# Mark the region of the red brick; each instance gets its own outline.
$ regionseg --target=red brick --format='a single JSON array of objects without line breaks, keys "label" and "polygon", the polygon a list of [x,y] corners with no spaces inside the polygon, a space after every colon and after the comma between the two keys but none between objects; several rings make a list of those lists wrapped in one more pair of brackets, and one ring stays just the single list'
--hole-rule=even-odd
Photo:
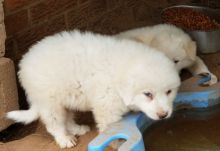
[{"label": "red brick", "polygon": [[47,22],[41,24],[26,30],[20,33],[15,35],[14,38],[17,43],[18,50],[17,55],[18,57],[16,58],[20,59],[21,55],[26,52],[29,47],[36,42],[46,36],[60,31],[65,29],[66,28],[65,25],[64,16],[59,16],[57,17],[52,19]]},{"label": "red brick", "polygon": [[87,19],[86,21],[86,18],[78,14],[80,13],[78,9],[75,9],[73,10],[67,14],[67,19],[68,27],[70,27],[70,29],[79,28],[87,26],[89,23]]},{"label": "red brick", "polygon": [[69,27],[74,28],[79,28],[84,27],[90,25],[100,19],[105,13],[107,11],[106,4],[104,1],[96,0],[91,0],[89,1],[88,1],[79,6],[68,13],[67,18],[69,26]]},{"label": "red brick", "polygon": [[106,0],[106,4],[108,9],[113,9],[113,8],[121,6],[123,2],[123,0]]},{"label": "red brick", "polygon": [[[92,27],[93,28],[89,27],[90,30],[100,33],[105,34],[115,34],[123,30],[125,30],[129,28],[131,26],[133,26],[135,21],[134,18],[132,9],[125,9],[128,7],[124,6],[122,6],[115,9],[113,9],[105,15],[92,26]],[[108,17],[105,16],[107,15]]]},{"label": "red brick", "polygon": [[153,18],[158,19],[160,18],[160,12],[155,14],[154,13],[153,11],[157,8],[154,8],[145,3],[141,3],[139,7],[138,6],[133,8],[136,22],[146,22],[150,24],[153,24]]},{"label": "red brick", "polygon": [[59,14],[68,10],[69,8],[76,7],[77,1],[78,0],[45,0],[40,3],[30,8],[30,13],[32,21],[35,22],[40,20],[44,20],[45,18],[53,16]]},{"label": "red brick", "polygon": [[34,0],[4,0],[4,8],[6,12],[10,12],[20,8],[23,7],[28,6],[28,5],[38,1]]},{"label": "red brick", "polygon": [[126,6],[129,6],[127,7],[131,8],[139,6],[140,7],[142,5],[143,1],[141,0],[134,0],[136,1],[132,0],[127,0],[126,2],[125,0]]},{"label": "red brick", "polygon": [[[186,4],[190,4],[194,1],[196,0],[169,0],[168,3],[169,6],[175,5]],[[201,5],[201,1],[196,4],[200,3]]]},{"label": "red brick", "polygon": [[5,23],[7,36],[9,36],[15,34],[15,33],[20,31],[24,29],[28,26],[28,18],[27,9],[26,11],[25,9],[10,15],[6,15],[5,18]]},{"label": "red brick", "polygon": [[[153,0],[151,1],[143,1],[147,7],[152,8],[164,8],[168,6],[169,4],[170,3],[172,3],[170,1],[173,1],[171,0],[168,1],[170,2],[167,1],[169,0]],[[185,0],[181,0],[183,1]]]},{"label": "red brick", "polygon": [[85,3],[91,0],[78,0],[78,5]]}]

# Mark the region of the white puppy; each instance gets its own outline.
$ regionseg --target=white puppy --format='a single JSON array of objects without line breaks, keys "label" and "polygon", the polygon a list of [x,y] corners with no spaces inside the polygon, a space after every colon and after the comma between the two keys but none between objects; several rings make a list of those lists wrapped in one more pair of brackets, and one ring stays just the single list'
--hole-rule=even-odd
[{"label": "white puppy", "polygon": [[19,65],[20,69],[18,73],[20,82],[25,90],[30,105],[30,109],[25,111],[13,111],[8,113],[7,117],[18,122],[29,123],[40,118],[45,125],[48,131],[55,139],[61,148],[70,147],[74,146],[76,142],[74,135],[81,135],[89,131],[89,127],[77,125],[72,118],[70,110],[91,111],[93,112],[99,131],[103,131],[108,125],[121,119],[123,115],[130,110],[141,111],[151,118],[156,120],[169,117],[172,112],[172,105],[178,89],[180,82],[179,76],[174,64],[163,54],[139,43],[129,40],[119,40],[115,38],[89,33],[81,33],[77,31],[71,32],[64,32],[51,36],[45,38],[29,49],[29,52],[24,55]]},{"label": "white puppy", "polygon": [[196,55],[196,42],[192,41],[188,34],[187,34],[182,30],[181,29],[176,27],[176,26],[165,24],[160,24],[150,27],[144,27],[130,30],[117,34],[116,37],[123,38],[133,39],[134,40],[155,48],[160,51],[164,53],[175,63],[178,70],[180,70],[184,68],[188,68],[190,72],[194,75],[204,73],[209,73],[211,76],[211,80],[206,83],[210,85],[217,83],[217,77],[208,70],[208,69],[202,60],[197,56]]}]

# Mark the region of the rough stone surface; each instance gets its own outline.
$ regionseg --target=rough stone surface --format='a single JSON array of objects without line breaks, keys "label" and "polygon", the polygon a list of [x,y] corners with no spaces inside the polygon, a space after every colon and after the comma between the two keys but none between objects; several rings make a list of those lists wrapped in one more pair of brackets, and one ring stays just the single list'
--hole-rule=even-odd
[{"label": "rough stone surface", "polygon": [[6,128],[11,124],[12,124],[11,121],[5,119],[5,113],[9,111],[14,110],[19,108],[18,101],[17,87],[16,84],[15,71],[13,61],[7,58],[0,58],[0,131]]},{"label": "rough stone surface", "polygon": [[4,20],[4,16],[3,5],[0,1],[0,22],[1,24]]},{"label": "rough stone surface", "polygon": [[2,0],[0,0],[0,57],[4,56],[5,54],[5,43],[6,35],[4,23],[4,13],[3,9]]},{"label": "rough stone surface", "polygon": [[0,57],[3,57],[5,54],[5,42],[6,38],[5,27],[3,23],[1,24],[0,25],[0,36],[1,34],[0,39]]}]

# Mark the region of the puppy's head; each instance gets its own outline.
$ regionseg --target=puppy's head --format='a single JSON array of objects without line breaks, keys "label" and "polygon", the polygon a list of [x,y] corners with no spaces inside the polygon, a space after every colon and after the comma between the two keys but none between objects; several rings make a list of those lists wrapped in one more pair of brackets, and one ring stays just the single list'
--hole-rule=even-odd
[{"label": "puppy's head", "polygon": [[195,42],[190,39],[185,39],[180,36],[180,37],[173,35],[164,35],[164,36],[156,38],[151,42],[152,47],[156,48],[159,50],[160,50],[165,53],[167,57],[171,59],[175,64],[177,70],[179,71],[184,68],[191,66],[195,61],[196,57],[196,46]]},{"label": "puppy's head", "polygon": [[129,65],[129,70],[125,78],[124,77],[124,82],[119,90],[122,98],[123,98],[124,102],[131,110],[140,111],[144,112],[146,115],[155,120],[171,117],[170,116],[173,110],[173,102],[180,84],[180,79],[177,71],[172,61],[162,54],[154,50],[155,54],[154,53],[153,57],[151,53],[146,54],[149,56],[144,57],[144,55],[140,57],[140,60],[133,62],[133,65]]},{"label": "puppy's head", "polygon": [[[146,32],[146,36],[139,37],[135,37],[135,40],[146,44],[149,45],[154,48],[165,53],[167,57],[171,59],[175,64],[178,71],[179,71],[184,68],[188,67],[193,64],[196,58],[196,43],[182,30],[181,29],[174,26],[173,25],[161,24],[162,25],[153,26],[151,30],[150,29],[150,34],[148,33],[149,31]],[[145,37],[151,37],[151,40],[150,40]]]}]

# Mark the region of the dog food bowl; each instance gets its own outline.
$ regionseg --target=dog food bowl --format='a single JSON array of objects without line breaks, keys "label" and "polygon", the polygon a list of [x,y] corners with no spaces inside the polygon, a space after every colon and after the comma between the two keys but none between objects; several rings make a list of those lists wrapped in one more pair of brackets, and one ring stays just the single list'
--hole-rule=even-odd
[{"label": "dog food bowl", "polygon": [[[118,151],[145,151],[145,148],[143,139],[142,134],[148,128],[154,123],[157,122],[152,120],[147,117],[142,113],[130,113],[125,116],[122,120],[109,126],[105,131],[100,134],[89,143],[88,147],[88,151],[104,151],[107,146],[113,141],[119,139],[123,139],[126,141],[119,147]],[[178,94],[174,102],[174,106],[176,110],[177,110],[184,106],[189,106],[193,108],[207,108],[215,105],[220,104],[220,83],[207,87],[200,86],[201,84],[211,79],[210,75],[204,77],[196,76],[198,77],[193,77],[183,82],[180,89]]]},{"label": "dog food bowl", "polygon": [[[164,13],[173,9],[178,9],[178,8],[182,9],[186,9],[191,10],[195,12],[198,12],[208,17],[213,21],[214,20],[219,24],[218,28],[205,30],[197,29],[194,30],[187,28],[182,27],[176,24],[175,25],[184,29],[192,38],[194,40],[197,42],[198,50],[199,52],[204,53],[213,53],[219,51],[220,51],[220,10],[217,10],[206,7],[198,6],[179,5],[175,6],[172,6],[164,9],[161,14],[161,19],[162,17],[163,22],[174,24],[170,22],[167,22],[164,18]],[[193,20],[192,18],[191,20]]]}]

